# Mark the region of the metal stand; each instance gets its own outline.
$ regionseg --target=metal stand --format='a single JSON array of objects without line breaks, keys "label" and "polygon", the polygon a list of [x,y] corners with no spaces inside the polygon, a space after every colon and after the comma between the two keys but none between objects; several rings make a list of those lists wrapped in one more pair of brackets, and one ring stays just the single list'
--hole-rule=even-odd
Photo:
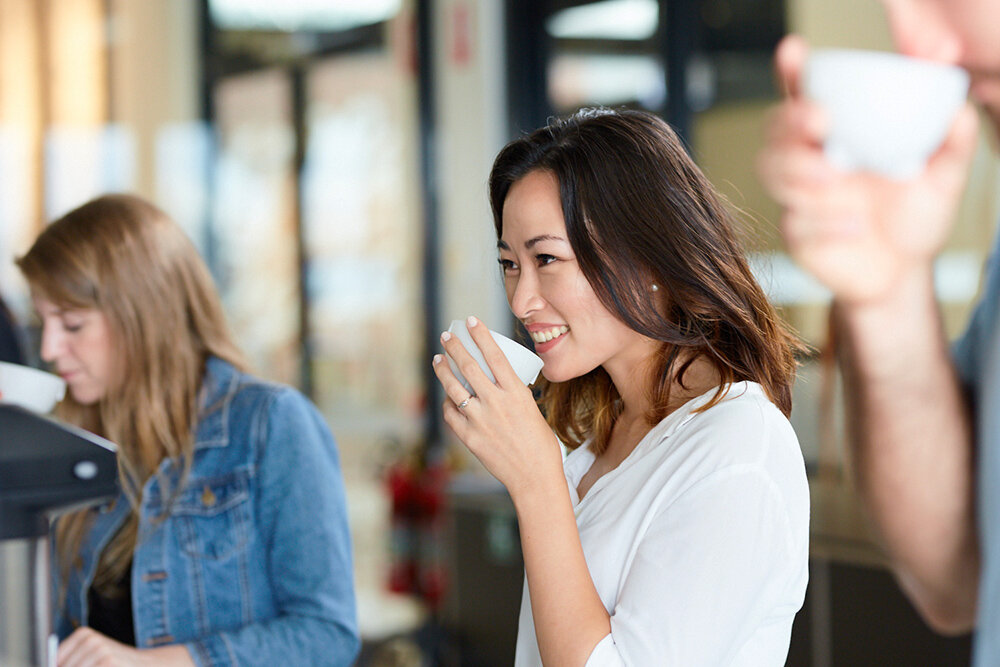
[{"label": "metal stand", "polygon": [[58,642],[52,631],[52,602],[50,557],[49,516],[60,509],[79,507],[111,497],[117,492],[116,448],[114,444],[78,429],[0,402],[0,666],[30,665],[34,667],[55,667]]},{"label": "metal stand", "polygon": [[56,667],[56,651],[58,643],[52,629],[50,548],[48,534],[30,541],[28,557],[30,565],[29,579],[33,587],[32,604],[32,617],[34,622],[32,663],[49,667]]},{"label": "metal stand", "polygon": [[46,667],[55,666],[55,653],[50,648],[52,634],[49,537],[44,536],[0,542],[0,609],[4,610],[0,618],[0,642],[6,654],[3,659],[19,664]]}]

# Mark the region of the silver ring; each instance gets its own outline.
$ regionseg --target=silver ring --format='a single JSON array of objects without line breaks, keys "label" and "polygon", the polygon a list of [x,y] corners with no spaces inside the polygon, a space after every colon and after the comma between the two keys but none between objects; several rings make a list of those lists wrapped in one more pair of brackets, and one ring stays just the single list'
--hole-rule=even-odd
[{"label": "silver ring", "polygon": [[474,397],[474,394],[468,397],[456,406],[460,410],[465,408],[475,396]]}]

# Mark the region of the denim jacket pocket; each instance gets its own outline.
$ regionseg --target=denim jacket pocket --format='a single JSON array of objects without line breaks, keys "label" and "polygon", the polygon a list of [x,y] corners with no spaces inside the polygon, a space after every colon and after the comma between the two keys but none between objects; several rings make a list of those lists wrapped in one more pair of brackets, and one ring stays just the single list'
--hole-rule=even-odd
[{"label": "denim jacket pocket", "polygon": [[245,548],[249,541],[251,526],[250,496],[248,475],[244,470],[218,477],[190,479],[185,490],[175,502],[170,512],[177,521],[180,541],[184,553],[192,558],[222,561],[230,558]]}]

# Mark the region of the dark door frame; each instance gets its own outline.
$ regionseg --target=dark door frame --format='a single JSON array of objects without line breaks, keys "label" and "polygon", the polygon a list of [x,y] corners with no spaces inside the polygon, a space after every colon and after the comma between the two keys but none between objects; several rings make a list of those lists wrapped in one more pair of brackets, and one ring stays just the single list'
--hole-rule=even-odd
[{"label": "dark door frame", "polygon": [[[545,22],[556,11],[589,3],[595,0],[506,0],[506,50],[509,128],[511,137],[543,126],[554,113],[547,96],[547,65],[553,41],[545,28]],[[688,65],[697,51],[700,26],[697,0],[659,0],[659,23],[656,42],[665,66],[667,101],[665,108],[657,110],[690,148],[693,111],[688,99]]]}]

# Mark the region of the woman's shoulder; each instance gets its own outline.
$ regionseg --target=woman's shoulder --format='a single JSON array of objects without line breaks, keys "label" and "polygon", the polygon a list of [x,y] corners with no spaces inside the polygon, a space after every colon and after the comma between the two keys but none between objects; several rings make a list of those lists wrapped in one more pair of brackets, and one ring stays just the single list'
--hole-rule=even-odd
[{"label": "woman's shoulder", "polygon": [[748,434],[756,434],[760,431],[766,431],[790,429],[790,421],[769,398],[760,384],[753,382],[744,381],[731,384],[724,388],[721,399],[715,405],[696,413],[693,421],[698,427],[720,430],[732,430]]},{"label": "woman's shoulder", "polygon": [[707,429],[717,432],[731,431],[746,432],[788,423],[787,418],[769,399],[761,386],[757,383],[744,381],[714,388],[689,401],[680,408],[666,416],[654,429],[661,432],[661,437],[668,437],[684,431],[698,431]]},{"label": "woman's shoulder", "polygon": [[235,436],[244,441],[251,435],[261,436],[266,433],[284,429],[299,431],[311,425],[320,425],[323,421],[317,409],[301,391],[288,385],[271,381],[237,369],[229,363],[213,359],[209,367],[205,385],[206,389],[198,431],[200,443],[213,440],[228,441]]},{"label": "woman's shoulder", "polygon": [[[721,488],[738,489],[740,494],[757,493],[777,500],[785,509],[793,526],[800,532],[808,525],[809,495],[805,464],[801,448],[789,420],[768,398],[762,387],[754,383],[742,382],[731,385],[723,399],[705,410],[697,411],[698,405],[692,407],[681,424],[659,440],[654,448],[660,458],[657,475],[674,490],[674,497],[696,497],[687,493],[712,489],[719,494]],[[710,393],[699,405],[706,405],[711,398]]]},{"label": "woman's shoulder", "polygon": [[308,400],[302,392],[293,386],[259,377],[248,373],[241,373],[233,391],[233,401],[265,402],[279,408],[284,405],[307,404]]},{"label": "woman's shoulder", "polygon": [[207,412],[215,409],[238,406],[274,409],[279,409],[283,406],[311,405],[309,400],[297,389],[289,385],[266,379],[240,369],[226,361],[213,357],[208,360],[204,382],[205,392],[203,403]]},{"label": "woman's shoulder", "polygon": [[669,415],[655,428],[658,432],[657,448],[673,456],[691,456],[707,469],[716,469],[737,465],[759,465],[785,467],[789,465],[804,465],[800,446],[789,420],[769,399],[761,386],[752,382],[738,382],[725,387],[722,399],[707,409],[699,409],[710,402],[715,394],[714,390],[692,401],[675,414]]},{"label": "woman's shoulder", "polygon": [[300,432],[321,423],[325,423],[316,406],[299,390],[292,386],[247,374],[243,376],[233,392],[229,419],[248,422],[260,429],[265,429],[270,432]]}]

